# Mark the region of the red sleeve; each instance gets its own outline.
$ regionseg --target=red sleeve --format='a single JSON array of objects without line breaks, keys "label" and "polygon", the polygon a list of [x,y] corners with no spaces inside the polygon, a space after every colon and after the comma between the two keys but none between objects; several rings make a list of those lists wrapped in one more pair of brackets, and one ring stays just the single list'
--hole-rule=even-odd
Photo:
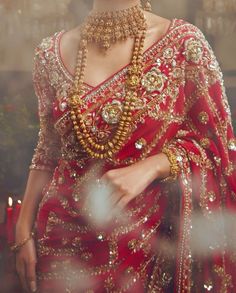
[{"label": "red sleeve", "polygon": [[44,170],[53,171],[56,165],[57,165],[57,161],[60,155],[60,138],[56,131],[54,127],[52,111],[52,105],[55,94],[54,89],[49,82],[47,69],[45,65],[44,51],[39,47],[36,48],[34,61],[33,78],[34,87],[38,100],[38,110],[40,122],[40,126],[38,143],[33,156],[31,166],[30,164],[30,169],[40,170]]}]

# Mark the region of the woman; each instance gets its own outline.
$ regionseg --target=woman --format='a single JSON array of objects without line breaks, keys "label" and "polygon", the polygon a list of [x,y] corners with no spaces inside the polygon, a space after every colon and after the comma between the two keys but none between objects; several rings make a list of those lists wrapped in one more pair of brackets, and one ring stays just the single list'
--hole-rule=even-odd
[{"label": "woman", "polygon": [[[232,237],[227,241],[234,218],[229,216],[230,222],[222,218],[225,210],[230,216],[236,208],[235,159],[236,142],[233,133],[229,108],[219,66],[209,45],[200,30],[191,24],[179,19],[170,20],[162,18],[142,9],[139,0],[94,0],[93,10],[82,26],[69,31],[63,31],[43,40],[36,49],[34,73],[34,83],[39,102],[40,126],[39,141],[33,159],[16,234],[17,270],[25,289],[34,292],[157,292],[232,292],[236,289],[235,270],[235,249]],[[144,8],[151,8],[148,1]]]}]

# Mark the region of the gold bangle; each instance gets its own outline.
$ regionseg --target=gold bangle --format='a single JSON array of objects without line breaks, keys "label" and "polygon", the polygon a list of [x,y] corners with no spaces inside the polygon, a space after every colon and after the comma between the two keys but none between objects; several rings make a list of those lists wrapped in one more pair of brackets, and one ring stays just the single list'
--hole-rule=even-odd
[{"label": "gold bangle", "polygon": [[177,158],[173,151],[167,148],[163,148],[162,150],[162,154],[163,153],[167,156],[170,163],[170,175],[162,180],[162,182],[171,181],[172,181],[176,180],[180,172],[180,166],[178,164]]},{"label": "gold bangle", "polygon": [[29,236],[21,241],[22,242],[16,243],[10,247],[10,250],[13,252],[18,252],[20,249],[22,247],[31,239],[34,237],[35,233],[33,232],[31,232],[30,235],[31,236]]}]

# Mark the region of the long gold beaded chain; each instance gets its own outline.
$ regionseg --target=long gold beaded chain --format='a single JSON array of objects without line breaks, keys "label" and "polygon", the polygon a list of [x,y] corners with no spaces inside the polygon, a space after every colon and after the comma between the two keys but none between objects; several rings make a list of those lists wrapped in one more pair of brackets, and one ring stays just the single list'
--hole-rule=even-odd
[{"label": "long gold beaded chain", "polygon": [[73,90],[69,98],[70,114],[76,136],[81,145],[88,154],[93,158],[103,159],[106,158],[112,158],[122,147],[128,138],[131,131],[130,124],[132,120],[132,112],[134,109],[135,103],[138,97],[137,90],[140,83],[143,66],[143,55],[144,43],[146,35],[146,25],[144,25],[142,30],[135,38],[133,54],[131,64],[129,68],[126,83],[126,95],[121,116],[116,130],[112,137],[103,143],[98,143],[96,137],[88,128],[85,123],[82,113],[82,109],[81,105],[83,104],[82,97],[82,89],[84,81],[85,70],[87,61],[87,55],[88,51],[87,46],[87,40],[82,39],[78,50],[76,71]]}]

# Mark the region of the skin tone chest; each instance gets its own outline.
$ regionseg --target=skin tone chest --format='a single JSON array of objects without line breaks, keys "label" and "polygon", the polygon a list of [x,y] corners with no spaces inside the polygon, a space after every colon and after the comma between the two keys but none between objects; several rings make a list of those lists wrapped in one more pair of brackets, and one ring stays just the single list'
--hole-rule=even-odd
[{"label": "skin tone chest", "polygon": [[[134,43],[133,39],[128,39],[127,41],[113,45],[106,53],[102,52],[96,45],[90,45],[88,49],[88,57],[87,64],[85,72],[85,82],[91,86],[97,86],[113,74],[125,66],[131,61],[132,51]],[[79,29],[77,26],[76,28],[64,33],[60,41],[60,46],[61,56],[66,67],[70,73],[74,75],[75,71],[76,61],[77,52],[80,38],[79,33]],[[148,26],[147,34],[144,46],[144,51],[148,48],[165,34],[168,29],[170,24],[170,20],[145,12],[147,20]]]}]

